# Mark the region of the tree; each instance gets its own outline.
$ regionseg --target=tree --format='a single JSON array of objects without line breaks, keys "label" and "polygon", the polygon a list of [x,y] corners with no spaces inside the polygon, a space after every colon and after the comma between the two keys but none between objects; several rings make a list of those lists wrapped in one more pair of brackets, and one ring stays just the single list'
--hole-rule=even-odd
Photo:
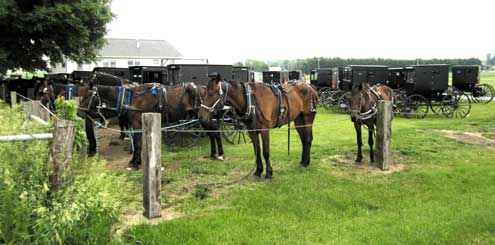
[{"label": "tree", "polygon": [[48,64],[62,63],[66,58],[80,63],[87,63],[95,60],[97,53],[105,43],[106,25],[114,18],[110,8],[110,0],[76,0],[72,1],[60,0],[0,0],[0,55],[0,72],[4,73],[8,69],[16,69],[21,68],[26,70],[47,69]]}]

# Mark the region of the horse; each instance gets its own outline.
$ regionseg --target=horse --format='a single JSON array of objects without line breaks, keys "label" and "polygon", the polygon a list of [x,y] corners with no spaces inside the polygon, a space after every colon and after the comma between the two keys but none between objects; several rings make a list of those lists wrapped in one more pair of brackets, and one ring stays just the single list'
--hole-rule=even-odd
[{"label": "horse", "polygon": [[[142,127],[141,114],[147,112],[154,112],[161,113],[162,117],[162,121],[164,125],[177,122],[181,120],[187,120],[195,117],[199,107],[200,103],[201,88],[191,83],[186,84],[183,86],[167,87],[154,83],[149,83],[141,85],[125,85],[117,78],[111,83],[100,83],[97,76],[91,83],[90,92],[84,96],[80,103],[79,111],[79,115],[84,117],[96,119],[102,119],[105,123],[108,118],[114,117],[120,114],[125,116],[130,124],[131,128],[139,131]],[[135,131],[132,136],[133,149],[133,156],[128,166],[137,169],[141,163],[141,132]],[[90,142],[89,152],[96,153],[96,140],[92,139]],[[94,137],[93,127],[87,127],[87,135]],[[223,155],[223,150],[219,150]]]},{"label": "horse", "polygon": [[[60,83],[54,82],[50,80],[41,80],[36,83],[35,88],[35,96],[36,100],[40,100],[41,104],[53,112],[55,112],[55,107],[54,102],[56,98],[61,97],[65,99],[69,100],[75,97],[83,97],[88,91],[90,87],[89,83],[87,82],[80,84],[64,83]],[[119,119],[119,125],[122,131],[129,130],[128,124],[125,117],[121,116]],[[125,139],[126,134],[121,132],[120,139]],[[125,84],[131,84],[132,82],[127,80],[123,80]]]},{"label": "horse", "polygon": [[370,163],[374,163],[374,157],[373,146],[374,142],[373,138],[376,121],[377,105],[378,100],[393,101],[393,93],[391,88],[381,84],[371,86],[366,82],[359,84],[353,84],[351,90],[351,95],[350,116],[355,128],[357,139],[357,157],[355,161],[356,164],[360,164],[362,160],[362,135],[361,131],[362,125],[366,125],[368,129],[368,142],[370,149]]},{"label": "horse", "polygon": [[260,147],[259,136],[261,135],[263,146],[263,156],[265,160],[266,170],[265,178],[271,179],[273,175],[273,171],[270,161],[270,148],[269,130],[294,121],[298,133],[302,144],[302,155],[300,163],[302,167],[308,167],[310,163],[310,154],[312,141],[313,137],[312,132],[312,127],[316,114],[316,109],[318,98],[317,92],[310,86],[303,82],[292,82],[285,86],[281,91],[272,85],[257,83],[244,83],[236,81],[226,81],[221,78],[219,74],[210,74],[205,95],[199,113],[200,120],[211,121],[211,115],[217,111],[222,109],[226,105],[231,106],[247,127],[253,146],[256,159],[256,170],[253,174],[257,177],[261,177],[263,170]]}]

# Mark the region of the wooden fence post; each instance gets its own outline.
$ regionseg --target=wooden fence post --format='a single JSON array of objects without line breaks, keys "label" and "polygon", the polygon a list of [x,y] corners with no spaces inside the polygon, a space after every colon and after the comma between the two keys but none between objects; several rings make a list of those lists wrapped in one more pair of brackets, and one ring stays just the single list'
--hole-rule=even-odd
[{"label": "wooden fence post", "polygon": [[142,139],[142,150],[141,154],[143,166],[143,196],[144,216],[149,219],[154,218],[161,217],[161,129],[160,131],[161,123],[161,113],[144,113],[142,116],[142,124],[143,128]]},{"label": "wooden fence post", "polygon": [[13,107],[17,102],[17,100],[16,91],[11,91],[10,94],[11,107]]},{"label": "wooden fence post", "polygon": [[392,163],[391,152],[391,132],[392,110],[392,106],[393,106],[391,101],[379,101],[378,104],[377,120],[376,127],[376,142],[377,158],[378,166],[383,170],[388,170],[391,163]]},{"label": "wooden fence post", "polygon": [[29,120],[31,115],[33,114],[33,102],[31,101],[25,101],[21,102],[23,103],[23,110],[25,114],[25,120]]},{"label": "wooden fence post", "polygon": [[55,121],[54,127],[53,138],[50,152],[49,153],[49,166],[50,174],[49,178],[50,184],[50,188],[51,192],[55,192],[59,190],[68,179],[68,175],[70,170],[70,163],[72,155],[72,152],[75,135],[76,123],[72,121],[59,119]]},{"label": "wooden fence post", "polygon": [[50,119],[50,113],[43,107],[42,106],[41,101],[37,100],[38,101],[33,101],[33,111],[34,115],[38,116],[39,117],[43,120],[45,121],[49,121]]}]

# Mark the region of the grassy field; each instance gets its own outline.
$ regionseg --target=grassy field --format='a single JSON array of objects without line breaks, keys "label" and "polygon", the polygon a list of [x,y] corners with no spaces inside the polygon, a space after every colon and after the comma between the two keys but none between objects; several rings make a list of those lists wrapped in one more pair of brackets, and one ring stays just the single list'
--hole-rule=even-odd
[{"label": "grassy field", "polygon": [[[430,117],[423,120],[393,119],[393,142],[394,172],[383,173],[367,166],[356,166],[352,163],[355,156],[355,133],[347,116],[330,113],[320,108],[315,124],[311,166],[304,170],[298,164],[301,151],[296,132],[292,131],[290,156],[287,155],[287,129],[271,131],[271,155],[274,171],[274,179],[270,181],[249,178],[237,185],[206,185],[215,182],[226,183],[240,178],[251,171],[254,164],[251,144],[225,145],[226,158],[224,162],[208,160],[209,146],[205,140],[199,147],[172,152],[163,149],[163,162],[164,166],[162,202],[165,210],[166,219],[151,224],[135,217],[140,216],[141,184],[141,172],[112,171],[133,183],[134,188],[122,190],[122,201],[129,203],[118,229],[123,233],[115,240],[131,243],[139,241],[149,244],[305,244],[311,243],[365,244],[429,244],[434,243],[463,244],[467,243],[484,244],[495,244],[495,145],[484,138],[441,131],[442,130],[477,132],[490,139],[495,139],[495,103],[488,105],[474,105],[469,118],[456,120]],[[482,82],[489,80],[494,81],[495,75],[483,74]],[[464,143],[448,137],[466,138]]]}]

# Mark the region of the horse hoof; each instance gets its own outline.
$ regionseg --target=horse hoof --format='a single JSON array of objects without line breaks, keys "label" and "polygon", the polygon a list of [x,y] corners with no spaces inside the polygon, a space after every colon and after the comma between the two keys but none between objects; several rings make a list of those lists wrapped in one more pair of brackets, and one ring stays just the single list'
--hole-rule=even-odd
[{"label": "horse hoof", "polygon": [[223,156],[219,156],[218,155],[217,160],[222,161],[224,161],[224,156],[222,155]]},{"label": "horse hoof", "polygon": [[356,165],[360,165],[361,164],[361,160],[359,159],[357,160],[355,160],[354,163]]},{"label": "horse hoof", "polygon": [[94,152],[88,152],[87,155],[89,157],[93,157],[98,153]]},{"label": "horse hoof", "polygon": [[267,173],[265,176],[265,179],[268,180],[272,180],[272,174],[270,173],[271,174]]},{"label": "horse hoof", "polygon": [[256,171],[253,175],[253,176],[257,178],[261,178],[261,172]]},{"label": "horse hoof", "polygon": [[215,155],[211,155],[210,158],[210,160],[217,160],[217,156]]}]

